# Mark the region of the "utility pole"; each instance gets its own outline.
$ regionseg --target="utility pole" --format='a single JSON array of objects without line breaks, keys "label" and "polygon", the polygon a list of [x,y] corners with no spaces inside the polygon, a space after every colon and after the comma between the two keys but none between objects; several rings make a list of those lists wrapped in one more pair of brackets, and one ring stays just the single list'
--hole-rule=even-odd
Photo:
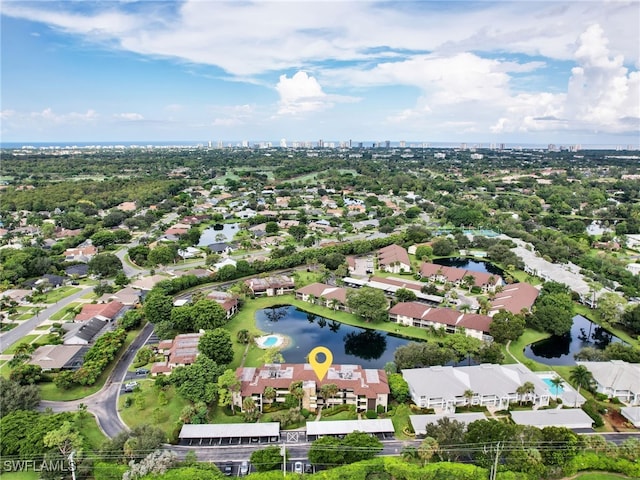
[{"label": "utility pole", "polygon": [[286,451],[285,444],[283,443],[280,450],[280,453],[283,458],[283,477],[286,477]]},{"label": "utility pole", "polygon": [[73,458],[73,457],[76,452],[74,451],[72,451],[69,456],[69,464],[71,471],[72,476],[72,480],[76,480],[75,469],[76,466],[74,461]]},{"label": "utility pole", "polygon": [[491,471],[490,480],[496,480],[497,476],[497,470],[498,462],[500,454],[500,443],[502,442],[498,442],[496,446],[496,453],[493,466]]}]

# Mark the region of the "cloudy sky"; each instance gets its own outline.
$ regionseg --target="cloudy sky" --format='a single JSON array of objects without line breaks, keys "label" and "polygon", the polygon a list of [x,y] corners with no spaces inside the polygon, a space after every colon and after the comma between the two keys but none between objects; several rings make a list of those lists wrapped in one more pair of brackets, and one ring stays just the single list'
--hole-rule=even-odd
[{"label": "cloudy sky", "polygon": [[640,145],[640,1],[519,1],[515,2],[410,1],[206,1],[27,1],[2,0],[1,7],[1,138],[3,142],[106,141],[253,141],[286,139],[290,141],[380,141],[543,144]]}]

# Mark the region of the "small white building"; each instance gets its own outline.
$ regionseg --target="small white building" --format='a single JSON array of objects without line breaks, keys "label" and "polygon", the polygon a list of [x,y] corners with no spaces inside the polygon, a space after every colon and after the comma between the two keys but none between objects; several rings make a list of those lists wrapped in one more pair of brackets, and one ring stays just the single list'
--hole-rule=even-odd
[{"label": "small white building", "polygon": [[511,411],[512,420],[517,424],[542,428],[553,426],[564,427],[573,430],[583,430],[592,429],[593,425],[593,420],[581,408],[574,408],[570,409],[559,409],[520,411]]},{"label": "small white building", "polygon": [[631,406],[636,406],[640,405],[640,364],[630,363],[620,360],[612,360],[607,362],[575,362],[579,365],[583,365],[591,372],[596,384],[596,391],[606,395],[610,398],[616,397],[622,402]]}]

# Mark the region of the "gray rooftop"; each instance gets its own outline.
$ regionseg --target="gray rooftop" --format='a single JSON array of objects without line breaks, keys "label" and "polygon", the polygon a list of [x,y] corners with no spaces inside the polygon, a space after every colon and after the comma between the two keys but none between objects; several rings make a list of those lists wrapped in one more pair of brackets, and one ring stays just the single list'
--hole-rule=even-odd
[{"label": "gray rooftop", "polygon": [[258,437],[275,437],[280,435],[280,424],[277,422],[267,422],[265,423],[218,424],[186,424],[182,426],[179,438],[184,439],[217,438]]},{"label": "gray rooftop", "polygon": [[545,383],[536,375],[523,365],[517,364],[510,365],[482,364],[483,365],[457,367],[445,366],[411,369],[404,369],[402,375],[409,384],[412,391],[418,396],[429,398],[440,398],[451,399],[462,396],[466,390],[471,390],[476,394],[486,396],[494,395],[501,397],[515,393],[518,387],[529,381],[535,386],[535,394],[539,396],[548,395],[548,389]]},{"label": "gray rooftop", "polygon": [[511,414],[513,420],[516,424],[532,426],[540,428],[551,426],[556,426],[577,429],[592,428],[593,421],[582,409],[576,408],[574,409],[555,409],[528,411],[512,411]]},{"label": "gray rooftop", "polygon": [[385,433],[394,431],[394,427],[391,419],[370,419],[366,420],[321,421],[307,422],[306,426],[307,430],[307,435],[335,435],[348,434],[357,431],[368,433]]},{"label": "gray rooftop", "polygon": [[640,364],[629,363],[619,360],[613,360],[606,362],[575,362],[579,365],[585,366],[592,374],[597,383],[604,387],[608,387],[620,391],[629,391],[635,393],[640,393]]}]

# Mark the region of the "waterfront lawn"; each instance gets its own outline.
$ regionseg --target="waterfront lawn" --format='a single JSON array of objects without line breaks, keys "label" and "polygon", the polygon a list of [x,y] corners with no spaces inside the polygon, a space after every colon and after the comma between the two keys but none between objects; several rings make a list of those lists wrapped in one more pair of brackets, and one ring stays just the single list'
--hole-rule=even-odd
[{"label": "waterfront lawn", "polygon": [[97,392],[103,387],[120,358],[128,348],[133,341],[140,332],[140,329],[128,332],[124,345],[116,357],[102,373],[94,385],[90,386],[83,386],[79,385],[66,390],[58,389],[53,382],[40,383],[41,398],[44,400],[59,401],[66,401],[80,399]]},{"label": "waterfront lawn", "polygon": [[[174,386],[169,386],[165,391],[166,398],[168,402],[165,406],[159,405],[158,400],[159,390],[154,386],[154,382],[150,380],[145,380],[140,382],[140,391],[138,392],[121,394],[118,400],[118,410],[123,421],[128,427],[132,428],[144,424],[151,424],[163,430],[169,436],[173,431],[182,411],[190,402],[181,397],[175,390]],[[137,396],[142,397],[144,406],[140,410],[136,404]],[[131,398],[131,404],[128,408],[124,406],[127,398]]]},{"label": "waterfront lawn", "polygon": [[[532,329],[526,328],[524,332],[519,339],[510,343],[509,350],[513,358],[524,364],[533,371],[546,371],[550,370],[550,366],[539,363],[528,358],[524,354],[524,350],[526,346],[530,344],[548,337],[550,334],[543,332],[539,332]],[[506,358],[509,363],[509,356],[507,353]]]}]

